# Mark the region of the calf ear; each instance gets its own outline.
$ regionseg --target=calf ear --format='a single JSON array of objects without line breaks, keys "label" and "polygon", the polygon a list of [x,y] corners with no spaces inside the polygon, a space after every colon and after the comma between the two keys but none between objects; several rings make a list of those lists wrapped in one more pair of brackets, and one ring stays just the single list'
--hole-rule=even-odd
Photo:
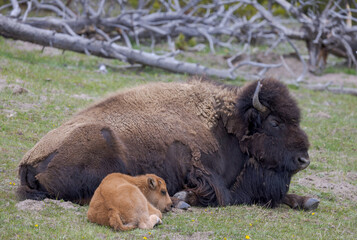
[{"label": "calf ear", "polygon": [[154,190],[155,189],[157,185],[155,179],[151,178],[150,176],[147,181],[148,181],[148,185],[150,189]]}]

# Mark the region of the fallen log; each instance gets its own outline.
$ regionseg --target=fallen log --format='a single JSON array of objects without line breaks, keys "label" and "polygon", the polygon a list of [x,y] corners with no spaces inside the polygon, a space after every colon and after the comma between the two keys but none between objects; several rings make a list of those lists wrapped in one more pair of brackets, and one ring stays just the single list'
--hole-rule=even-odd
[{"label": "fallen log", "polygon": [[71,51],[107,58],[118,59],[132,64],[136,63],[159,68],[178,73],[186,73],[194,75],[204,75],[231,79],[235,78],[235,74],[229,70],[225,70],[210,68],[197,64],[179,61],[171,57],[167,57],[141,51],[122,46],[112,43],[95,40],[91,40],[77,36],[73,36],[48,30],[40,29],[18,22],[16,20],[0,15],[0,35],[17,40],[21,40],[30,42],[44,46],[48,46]]}]

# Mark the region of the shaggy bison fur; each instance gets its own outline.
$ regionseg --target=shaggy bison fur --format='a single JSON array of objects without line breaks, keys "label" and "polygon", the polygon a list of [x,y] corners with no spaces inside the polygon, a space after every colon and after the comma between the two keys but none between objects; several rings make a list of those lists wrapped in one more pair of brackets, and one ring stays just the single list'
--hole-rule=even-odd
[{"label": "shaggy bison fur", "polygon": [[19,175],[22,182],[18,192],[21,198],[41,199],[46,197],[63,199],[87,204],[103,178],[110,173],[118,172],[134,176],[149,173],[155,174],[165,179],[170,196],[177,192],[176,196],[192,205],[210,206],[238,204],[258,204],[274,207],[283,202],[293,208],[313,209],[317,207],[319,200],[292,194],[287,194],[292,176],[309,165],[308,149],[309,145],[308,138],[300,126],[300,110],[285,85],[275,79],[266,79],[239,87],[220,84],[200,79],[195,79],[187,82],[161,83],[152,83],[117,93],[85,109],[56,129],[49,132],[30,150],[24,155],[19,167]]}]

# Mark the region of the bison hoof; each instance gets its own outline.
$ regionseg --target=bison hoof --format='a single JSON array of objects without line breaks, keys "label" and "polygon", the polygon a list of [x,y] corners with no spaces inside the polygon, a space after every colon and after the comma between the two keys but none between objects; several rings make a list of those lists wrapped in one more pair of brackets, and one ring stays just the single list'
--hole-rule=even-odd
[{"label": "bison hoof", "polygon": [[191,207],[190,205],[183,201],[179,201],[177,205],[175,206],[176,208],[186,210]]},{"label": "bison hoof", "polygon": [[188,194],[186,191],[182,191],[175,193],[174,196],[175,197],[182,201],[186,201]]},{"label": "bison hoof", "polygon": [[310,198],[304,203],[303,208],[305,210],[313,210],[317,209],[318,206],[320,201],[316,199],[312,198]]}]

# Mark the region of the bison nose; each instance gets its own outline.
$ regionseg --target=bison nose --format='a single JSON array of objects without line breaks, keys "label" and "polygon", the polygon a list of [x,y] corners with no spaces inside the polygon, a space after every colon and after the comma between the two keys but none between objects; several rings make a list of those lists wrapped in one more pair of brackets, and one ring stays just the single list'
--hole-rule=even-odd
[{"label": "bison nose", "polygon": [[300,166],[300,170],[302,170],[309,166],[310,162],[309,158],[302,157],[298,157],[298,162]]}]

